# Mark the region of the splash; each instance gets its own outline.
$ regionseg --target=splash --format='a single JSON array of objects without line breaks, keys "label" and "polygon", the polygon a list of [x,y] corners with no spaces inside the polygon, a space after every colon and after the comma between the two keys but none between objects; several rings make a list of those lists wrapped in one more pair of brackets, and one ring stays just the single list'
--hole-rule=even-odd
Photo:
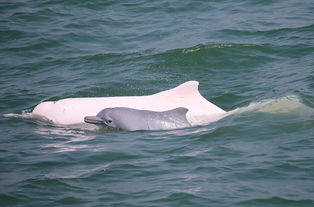
[{"label": "splash", "polygon": [[268,99],[257,102],[253,102],[248,105],[248,106],[237,108],[227,113],[229,115],[233,114],[237,114],[245,112],[258,112],[272,114],[312,114],[314,113],[314,109],[303,104],[301,100],[298,96],[294,95],[290,95],[276,99]]}]

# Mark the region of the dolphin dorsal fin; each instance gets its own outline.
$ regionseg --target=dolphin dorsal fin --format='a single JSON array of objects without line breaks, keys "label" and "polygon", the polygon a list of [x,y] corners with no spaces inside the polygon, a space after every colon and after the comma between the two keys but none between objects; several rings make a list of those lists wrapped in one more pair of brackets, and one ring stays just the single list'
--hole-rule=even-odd
[{"label": "dolphin dorsal fin", "polygon": [[184,107],[179,107],[174,109],[162,112],[159,112],[164,114],[168,117],[168,121],[173,124],[175,124],[178,128],[187,127],[191,126],[191,125],[187,119],[186,114],[187,116],[188,109]]},{"label": "dolphin dorsal fin", "polygon": [[188,109],[184,107],[180,107],[170,110],[169,111],[169,112],[173,112],[181,115],[186,116],[186,115],[188,111]]},{"label": "dolphin dorsal fin", "polygon": [[198,89],[199,82],[197,81],[188,81],[174,88],[164,91],[160,92],[154,95],[169,96],[173,96],[188,97],[198,95],[200,95]]}]

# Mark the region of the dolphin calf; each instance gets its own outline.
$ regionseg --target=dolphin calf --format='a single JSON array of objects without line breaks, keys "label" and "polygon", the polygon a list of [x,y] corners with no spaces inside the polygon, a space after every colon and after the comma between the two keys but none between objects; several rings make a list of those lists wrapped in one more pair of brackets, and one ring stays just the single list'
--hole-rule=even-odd
[{"label": "dolphin calf", "polygon": [[174,129],[183,128],[191,126],[186,118],[187,108],[181,107],[171,110],[160,112],[145,110],[140,110],[124,107],[118,107],[114,108],[107,108],[102,110],[95,116],[87,116],[84,118],[84,122],[99,125],[106,125],[111,127],[129,131],[142,130],[157,130]]},{"label": "dolphin calf", "polygon": [[35,117],[40,117],[55,125],[73,125],[85,123],[83,119],[87,116],[95,116],[97,113],[106,108],[125,107],[141,110],[146,110],[160,112],[170,110],[181,107],[187,108],[186,118],[192,126],[201,125],[205,125],[211,122],[219,120],[227,114],[227,112],[207,100],[199,93],[198,88],[199,83],[196,81],[188,81],[174,88],[150,95],[142,96],[130,96],[108,97],[78,98],[69,98],[56,101],[48,101],[38,104],[33,110],[31,114]]}]

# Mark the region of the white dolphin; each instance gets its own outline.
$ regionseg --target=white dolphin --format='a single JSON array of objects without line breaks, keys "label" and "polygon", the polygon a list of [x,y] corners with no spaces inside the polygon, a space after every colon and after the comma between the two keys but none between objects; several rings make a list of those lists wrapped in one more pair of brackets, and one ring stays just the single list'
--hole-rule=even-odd
[{"label": "white dolphin", "polygon": [[75,125],[84,123],[84,117],[89,116],[96,116],[99,112],[105,108],[122,107],[134,108],[139,110],[162,111],[171,110],[179,107],[183,107],[188,109],[186,116],[187,119],[192,126],[203,125],[216,121],[226,116],[227,112],[208,101],[201,95],[198,89],[199,82],[195,81],[188,81],[174,88],[151,95],[143,96],[132,96],[110,97],[80,98],[72,98],[62,99],[58,101],[49,101],[40,103],[33,109],[32,114],[35,117],[40,117],[56,125]]}]

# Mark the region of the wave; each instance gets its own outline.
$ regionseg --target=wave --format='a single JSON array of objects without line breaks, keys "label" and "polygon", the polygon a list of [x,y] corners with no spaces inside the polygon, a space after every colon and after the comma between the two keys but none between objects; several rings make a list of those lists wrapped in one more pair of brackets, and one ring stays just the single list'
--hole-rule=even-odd
[{"label": "wave", "polygon": [[297,32],[303,32],[312,31],[313,27],[314,29],[314,24],[309,24],[311,25],[305,25],[298,27],[287,27],[277,28],[265,30],[246,30],[228,29],[224,29],[219,31],[219,32],[228,34],[232,35],[241,36],[251,36],[262,35],[269,36],[285,34],[288,32],[294,33]]},{"label": "wave", "polygon": [[238,203],[241,206],[268,206],[274,204],[274,206],[280,206],[278,205],[289,206],[306,206],[309,204],[313,204],[313,200],[309,199],[298,199],[298,200],[282,197],[274,196],[276,197],[258,198],[245,200]]},{"label": "wave", "polygon": [[[20,55],[24,55],[25,51],[36,53],[37,57],[41,57],[41,64],[46,64],[53,65],[63,63],[71,63],[79,61],[88,62],[94,62],[107,61],[110,63],[128,63],[138,59],[150,62],[151,58],[164,58],[175,57],[185,59],[195,58],[190,55],[196,55],[201,57],[211,55],[231,54],[238,56],[241,54],[253,53],[258,53],[269,60],[270,56],[266,55],[274,51],[271,45],[240,43],[229,42],[219,43],[195,44],[194,46],[181,48],[174,48],[154,49],[148,48],[140,50],[127,50],[119,52],[114,51],[98,52],[92,52],[90,51],[82,53],[77,53],[69,49],[66,56],[60,56],[59,53],[55,53],[55,48],[64,46],[65,44],[61,40],[53,39],[50,40],[46,38],[38,38],[36,43],[27,43],[22,46],[9,46],[4,49],[10,52],[19,52]],[[52,48],[48,56],[41,56],[41,52],[35,52],[40,51],[47,50],[47,48]],[[25,61],[23,64],[18,62],[15,66],[24,67]],[[74,33],[67,36],[73,37]],[[28,64],[34,64],[29,62]]]}]

